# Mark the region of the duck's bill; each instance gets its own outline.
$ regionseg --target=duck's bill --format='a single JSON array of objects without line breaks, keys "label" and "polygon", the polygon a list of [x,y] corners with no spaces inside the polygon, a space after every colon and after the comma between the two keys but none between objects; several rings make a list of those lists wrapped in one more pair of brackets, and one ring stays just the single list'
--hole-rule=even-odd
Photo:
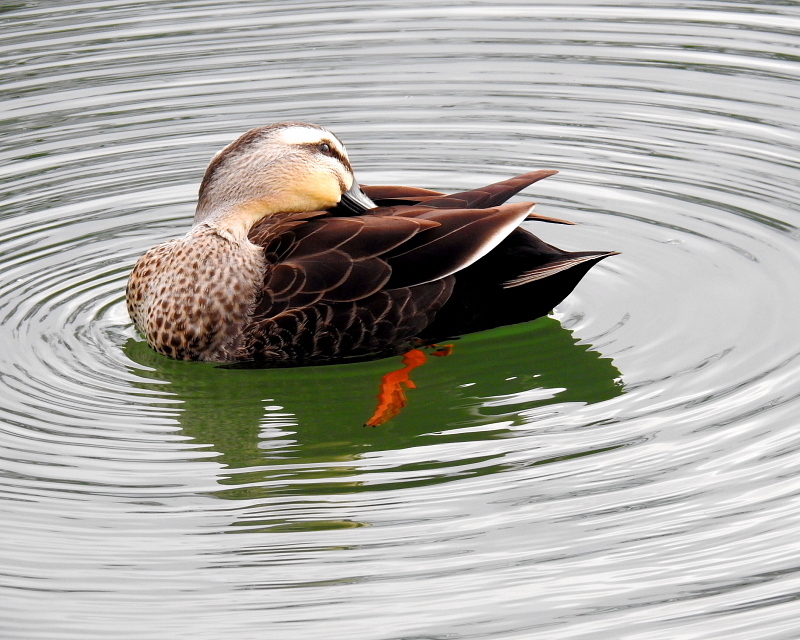
[{"label": "duck's bill", "polygon": [[363,191],[358,183],[354,180],[352,185],[348,191],[343,194],[341,200],[330,212],[339,215],[358,215],[363,213],[370,209],[378,207]]}]

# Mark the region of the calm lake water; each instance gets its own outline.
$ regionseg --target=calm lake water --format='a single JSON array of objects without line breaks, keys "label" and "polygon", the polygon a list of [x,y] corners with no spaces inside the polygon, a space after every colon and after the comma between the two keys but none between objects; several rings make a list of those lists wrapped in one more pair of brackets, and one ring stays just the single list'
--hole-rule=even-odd
[{"label": "calm lake water", "polygon": [[[0,119],[0,637],[11,640],[246,640],[771,639],[800,637],[800,5],[795,2],[598,2],[271,2],[231,0],[53,2],[0,2]],[[170,361],[152,352],[134,331],[124,309],[125,278],[141,252],[188,229],[198,184],[211,154],[248,128],[286,119],[328,126],[346,142],[360,181],[459,190],[544,167],[561,173],[527,190],[539,213],[578,221],[576,227],[531,226],[543,239],[570,250],[621,250],[594,269],[551,317],[463,338],[449,358],[435,359],[417,371],[407,410],[382,428],[365,429],[381,375],[400,366],[397,359],[322,368],[246,370]]]}]

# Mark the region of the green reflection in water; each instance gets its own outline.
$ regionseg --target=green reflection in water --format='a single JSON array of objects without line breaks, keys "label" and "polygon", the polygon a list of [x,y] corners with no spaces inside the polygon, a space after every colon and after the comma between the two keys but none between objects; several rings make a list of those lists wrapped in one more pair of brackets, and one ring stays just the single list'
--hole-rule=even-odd
[{"label": "green reflection in water", "polygon": [[[173,361],[152,352],[143,341],[131,340],[124,347],[130,359],[153,370],[136,372],[142,376],[170,384],[140,383],[140,388],[170,393],[183,402],[178,419],[185,433],[199,443],[207,443],[220,454],[218,460],[232,472],[222,483],[231,485],[219,497],[242,498],[294,494],[315,495],[389,488],[392,484],[364,481],[364,470],[356,463],[367,451],[401,451],[422,445],[486,440],[513,435],[510,426],[528,424],[535,429],[535,418],[528,414],[542,406],[565,402],[596,403],[622,394],[620,374],[610,360],[580,343],[556,319],[548,318],[467,336],[457,342],[453,355],[433,359],[412,373],[418,388],[408,391],[409,403],[398,417],[377,429],[362,426],[374,409],[380,376],[401,366],[400,357],[346,365],[284,369],[230,369],[209,364]],[[401,486],[450,480],[467,475],[482,475],[502,470],[501,456],[494,454],[471,459],[422,461],[391,468],[392,474],[419,472]],[[358,526],[344,521],[337,526]]]}]

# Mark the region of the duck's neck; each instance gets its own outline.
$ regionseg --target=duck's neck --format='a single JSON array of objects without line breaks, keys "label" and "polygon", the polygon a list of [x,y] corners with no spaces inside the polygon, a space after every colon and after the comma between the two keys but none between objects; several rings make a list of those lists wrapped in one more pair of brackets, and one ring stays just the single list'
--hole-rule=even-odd
[{"label": "duck's neck", "polygon": [[196,212],[194,222],[194,228],[202,227],[215,229],[221,237],[235,243],[246,242],[248,234],[254,225],[263,218],[275,213],[274,208],[269,202],[260,200],[252,200],[245,203],[209,210],[205,210],[199,206]]}]

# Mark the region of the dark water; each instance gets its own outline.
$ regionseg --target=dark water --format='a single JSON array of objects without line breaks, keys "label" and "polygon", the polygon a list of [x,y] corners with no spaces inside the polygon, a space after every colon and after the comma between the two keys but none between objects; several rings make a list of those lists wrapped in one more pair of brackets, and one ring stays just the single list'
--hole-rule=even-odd
[{"label": "dark water", "polygon": [[[0,120],[0,637],[16,640],[226,638],[400,640],[571,638],[684,639],[800,637],[800,386],[800,234],[800,5],[793,2],[417,2],[42,2],[0,3]],[[345,141],[361,181],[459,190],[541,167],[562,172],[528,191],[542,214],[578,220],[580,227],[532,226],[546,241],[568,248],[622,251],[593,270],[550,318],[466,337],[451,357],[433,360],[417,371],[407,410],[383,428],[365,429],[380,376],[399,365],[393,360],[321,368],[257,371],[169,361],[151,352],[132,329],[123,305],[124,282],[136,258],[150,246],[186,231],[204,166],[215,151],[249,127],[290,119],[327,125]]]}]

